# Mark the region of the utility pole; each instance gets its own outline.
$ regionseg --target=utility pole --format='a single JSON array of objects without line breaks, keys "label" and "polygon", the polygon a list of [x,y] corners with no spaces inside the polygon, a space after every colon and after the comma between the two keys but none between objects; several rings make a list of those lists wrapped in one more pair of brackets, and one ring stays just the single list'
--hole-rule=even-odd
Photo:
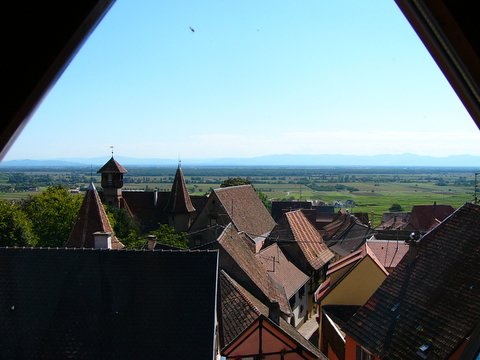
[{"label": "utility pole", "polygon": [[480,174],[480,173],[474,173],[475,177],[474,184],[474,204],[477,204],[478,203],[477,198],[477,175]]}]

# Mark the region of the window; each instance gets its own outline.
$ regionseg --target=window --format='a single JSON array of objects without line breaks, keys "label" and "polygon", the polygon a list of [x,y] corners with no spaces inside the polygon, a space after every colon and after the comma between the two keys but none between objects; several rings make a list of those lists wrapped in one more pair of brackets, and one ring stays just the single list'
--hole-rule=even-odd
[{"label": "window", "polygon": [[358,345],[357,344],[356,351],[356,360],[374,360],[374,356],[362,347]]},{"label": "window", "polygon": [[299,291],[299,298],[302,299],[305,294],[305,285],[301,287]]},{"label": "window", "polygon": [[294,295],[291,299],[290,297],[289,303],[291,308],[293,309],[295,304],[296,297]]}]

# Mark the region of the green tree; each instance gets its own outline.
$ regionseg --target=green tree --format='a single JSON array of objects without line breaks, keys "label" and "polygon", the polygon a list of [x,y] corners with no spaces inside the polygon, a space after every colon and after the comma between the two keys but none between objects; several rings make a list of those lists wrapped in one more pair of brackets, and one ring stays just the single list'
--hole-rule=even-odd
[{"label": "green tree", "polygon": [[237,177],[233,178],[229,178],[223,181],[220,186],[222,188],[226,187],[242,185],[251,184],[251,181],[245,178]]},{"label": "green tree", "polygon": [[59,247],[63,246],[67,240],[74,225],[83,199],[82,195],[76,194],[71,194],[67,188],[60,185],[55,185],[48,188],[40,194],[32,196],[24,202],[24,210],[31,221],[33,230],[38,239],[37,246],[48,247]]},{"label": "green tree", "polygon": [[125,209],[120,209],[117,207],[112,206],[108,206],[106,209],[107,215],[114,232],[118,239],[124,244],[126,248],[131,249],[140,249],[144,244],[145,240],[142,238],[139,223],[137,219],[131,217]]},{"label": "green tree", "polygon": [[260,191],[257,191],[258,196],[264,205],[271,214],[271,202],[268,198],[268,196],[264,193]]},{"label": "green tree", "polygon": [[185,232],[176,233],[174,228],[166,224],[161,224],[159,228],[151,233],[157,237],[157,242],[163,244],[173,246],[182,249],[188,249],[188,240],[187,233]]},{"label": "green tree", "polygon": [[403,209],[401,205],[397,203],[394,203],[389,209],[389,211],[394,212],[398,212],[403,211]]},{"label": "green tree", "polygon": [[33,231],[31,222],[18,204],[0,200],[0,246],[35,246],[38,240]]}]

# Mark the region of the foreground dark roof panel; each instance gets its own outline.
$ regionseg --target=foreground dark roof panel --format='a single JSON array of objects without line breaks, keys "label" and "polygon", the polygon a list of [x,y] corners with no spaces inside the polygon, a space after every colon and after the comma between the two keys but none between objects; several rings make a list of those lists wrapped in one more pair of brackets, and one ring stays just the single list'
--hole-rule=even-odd
[{"label": "foreground dark roof panel", "polygon": [[214,345],[217,269],[217,251],[179,252],[103,250],[0,248],[0,359],[63,359],[67,358],[84,359],[214,359]]},{"label": "foreground dark roof panel", "polygon": [[346,325],[345,332],[371,352],[383,358],[394,359],[414,359],[422,344],[428,347],[428,358],[448,358],[471,334],[475,326],[480,320],[480,206],[467,203],[460,208],[433,230],[425,235],[416,246],[418,254],[412,258],[410,253],[406,254],[395,269],[366,303]]}]

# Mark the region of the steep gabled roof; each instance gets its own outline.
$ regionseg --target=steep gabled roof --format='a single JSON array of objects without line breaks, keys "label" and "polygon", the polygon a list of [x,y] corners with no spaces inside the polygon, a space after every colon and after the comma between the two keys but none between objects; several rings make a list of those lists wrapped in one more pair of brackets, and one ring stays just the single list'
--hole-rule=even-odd
[{"label": "steep gabled roof", "polygon": [[239,290],[239,285],[222,269],[219,274],[219,287],[220,293],[219,312],[220,344],[222,348],[230,343],[234,339],[241,334],[243,330],[256,320],[261,313],[259,309]]},{"label": "steep gabled roof", "polygon": [[218,251],[166,251],[98,250],[22,248],[0,248],[0,352],[2,359],[176,359],[215,359],[215,345]]},{"label": "steep gabled roof", "polygon": [[[257,299],[249,292],[228,275],[225,271],[221,270],[219,276],[220,297],[219,312],[220,343],[222,351],[230,345],[260,318],[267,319],[269,314],[269,310],[267,306]],[[307,351],[316,358],[321,359],[326,359],[319,349],[302,336],[296,329],[281,318],[278,325],[273,325],[298,344],[299,348]]]},{"label": "steep gabled roof", "polygon": [[249,234],[254,237],[267,234],[275,227],[275,222],[251,185],[241,185],[215,189],[213,191],[235,226],[238,230]]},{"label": "steep gabled roof", "polygon": [[170,194],[165,210],[167,213],[176,214],[182,214],[189,213],[197,211],[192,204],[185,181],[180,165],[177,168],[174,180]]},{"label": "steep gabled roof", "polygon": [[413,205],[409,220],[407,227],[408,226],[418,231],[425,232],[430,230],[436,226],[447,217],[456,210],[450,205],[440,205],[434,204],[432,205]]},{"label": "steep gabled roof", "polygon": [[[345,331],[354,339],[372,353],[382,358],[401,359],[412,359],[417,357],[417,352],[429,358],[448,358],[471,334],[475,326],[480,321],[480,206],[466,203],[425,236],[415,245],[416,255],[408,253],[367,302],[346,325]],[[424,344],[426,351],[419,349]]]},{"label": "steep gabled roof", "polygon": [[80,209],[78,213],[77,220],[69,237],[66,243],[65,247],[86,248],[95,248],[94,232],[106,232],[111,233],[111,241],[113,249],[121,249],[125,247],[116,237],[110,223],[95,186],[91,183],[88,190],[86,192]]},{"label": "steep gabled roof", "polygon": [[259,252],[256,256],[264,266],[266,271],[279,283],[284,287],[288,299],[295,295],[298,291],[309,279],[309,277],[301,271],[291,262],[287,259],[278,245],[274,243]]},{"label": "steep gabled roof", "polygon": [[296,210],[285,213],[284,216],[286,220],[286,224],[291,232],[294,240],[298,245],[307,261],[314,269],[318,269],[330,261],[335,255],[329,250],[322,237],[315,227],[310,223],[301,210]]},{"label": "steep gabled roof", "polygon": [[[269,275],[260,261],[256,258],[254,254],[247,244],[245,240],[236,230],[231,222],[224,230],[218,239],[218,244],[231,258],[234,262],[248,278],[250,286],[255,286],[262,293],[264,297],[270,301],[277,301],[280,306],[280,310],[285,314],[290,315],[291,311],[286,295],[282,286],[274,281]],[[220,266],[227,271],[235,269],[230,262],[220,251]],[[231,275],[236,277],[238,282],[242,282],[240,279],[242,275],[237,272],[230,271]],[[247,287],[244,279],[243,284]],[[250,291],[255,292],[252,288]]]},{"label": "steep gabled roof", "polygon": [[99,173],[123,173],[121,174],[127,173],[127,170],[113,158],[113,156],[96,172]]}]

